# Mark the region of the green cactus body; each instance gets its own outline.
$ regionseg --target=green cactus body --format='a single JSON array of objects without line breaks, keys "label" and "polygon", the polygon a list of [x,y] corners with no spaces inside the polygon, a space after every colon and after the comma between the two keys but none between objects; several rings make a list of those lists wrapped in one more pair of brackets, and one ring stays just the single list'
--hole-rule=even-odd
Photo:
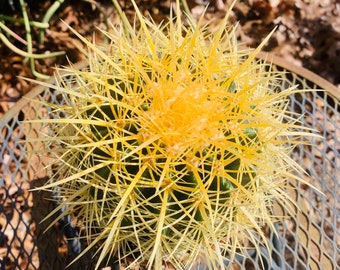
[{"label": "green cactus body", "polygon": [[[255,59],[258,50],[239,50],[236,46],[234,29],[226,30],[226,18],[214,33],[209,33],[206,28],[197,24],[189,17],[190,25],[185,28],[179,15],[160,27],[143,17],[136,9],[142,27],[138,30],[134,29],[125,21],[123,27],[126,31],[113,28],[113,33],[105,33],[111,41],[106,49],[101,49],[74,32],[88,47],[91,52],[87,54],[89,68],[83,71],[70,68],[68,73],[57,78],[58,83],[53,88],[65,95],[66,104],[56,107],[56,111],[66,115],[66,119],[53,118],[50,123],[54,132],[50,138],[51,143],[57,145],[55,152],[59,155],[55,162],[59,167],[57,174],[44,188],[51,189],[58,187],[64,199],[59,208],[64,207],[84,224],[90,247],[98,246],[100,255],[97,267],[108,256],[116,256],[121,264],[127,258],[132,258],[135,263],[146,262],[149,268],[161,269],[162,261],[169,261],[178,269],[189,269],[200,259],[213,269],[224,266],[226,254],[232,259],[236,251],[246,252],[250,242],[256,246],[259,239],[265,244],[266,239],[261,229],[263,225],[272,226],[274,219],[269,210],[275,200],[289,200],[284,194],[282,187],[293,171],[299,168],[289,157],[290,150],[298,141],[289,138],[311,134],[294,132],[295,124],[286,109],[287,97],[295,90],[291,89],[281,92],[275,92],[275,76],[264,63]],[[71,73],[74,77],[72,84],[68,81]],[[254,238],[253,233],[259,234],[260,239]]]}]

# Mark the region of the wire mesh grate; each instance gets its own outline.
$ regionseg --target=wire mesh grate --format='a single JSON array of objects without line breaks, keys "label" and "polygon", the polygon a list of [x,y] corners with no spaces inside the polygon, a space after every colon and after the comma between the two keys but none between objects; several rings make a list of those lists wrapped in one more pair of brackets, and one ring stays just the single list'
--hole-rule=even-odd
[{"label": "wire mesh grate", "polygon": [[[316,187],[318,191],[305,184],[292,181],[288,184],[295,189],[289,192],[301,210],[294,209],[293,213],[287,213],[281,205],[274,205],[275,214],[287,216],[285,220],[276,224],[277,232],[267,231],[270,242],[271,255],[263,248],[260,253],[250,249],[248,258],[238,258],[230,269],[340,269],[340,165],[340,112],[339,97],[327,91],[309,91],[291,96],[290,109],[304,114],[302,121],[304,126],[316,129],[323,138],[307,138],[313,146],[300,145],[292,153],[292,157],[305,169],[309,176],[301,175],[307,182]],[[50,230],[44,232],[50,222],[39,223],[54,207],[54,202],[47,200],[50,195],[46,192],[30,192],[30,188],[43,185],[50,173],[45,166],[50,162],[38,154],[28,155],[28,149],[40,150],[44,145],[38,140],[33,144],[23,144],[25,137],[38,138],[45,132],[43,126],[35,124],[23,124],[22,120],[48,117],[48,109],[36,101],[47,101],[61,104],[63,100],[48,88],[40,86],[31,91],[28,96],[13,107],[0,121],[0,254],[0,269],[64,269],[75,257],[69,242],[67,242],[65,227],[62,221]],[[283,82],[280,88],[284,89],[295,84],[304,89],[322,89],[322,84],[310,81],[296,73],[279,66],[273,66],[283,72],[281,74],[289,79],[289,85]],[[93,269],[91,253],[84,257],[81,263],[71,265],[70,269]]]}]

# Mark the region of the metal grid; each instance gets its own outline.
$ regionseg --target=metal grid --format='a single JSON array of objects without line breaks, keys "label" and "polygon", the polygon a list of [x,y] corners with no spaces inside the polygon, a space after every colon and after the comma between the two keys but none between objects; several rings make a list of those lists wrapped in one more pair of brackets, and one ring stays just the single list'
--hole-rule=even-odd
[{"label": "metal grid", "polygon": [[[304,89],[323,89],[327,91],[310,91],[292,96],[290,105],[291,109],[304,114],[303,125],[319,131],[323,138],[308,138],[313,146],[298,146],[291,156],[308,172],[309,176],[302,176],[308,182],[316,187],[317,191],[304,184],[293,182],[288,183],[293,188],[289,191],[299,207],[293,214],[286,213],[281,205],[274,206],[275,214],[288,216],[285,220],[276,224],[276,232],[267,231],[273,253],[269,254],[263,247],[259,255],[255,250],[249,250],[249,258],[239,258],[230,269],[340,269],[340,115],[339,92],[314,75],[301,77],[298,70],[289,68],[281,62],[273,67],[283,71],[282,76],[288,77],[290,84],[282,83],[281,89],[297,84]],[[63,269],[76,256],[66,239],[67,231],[62,221],[50,230],[44,233],[49,221],[40,224],[41,219],[54,208],[53,202],[46,200],[50,195],[45,192],[29,192],[30,188],[40,186],[48,179],[49,172],[44,168],[49,161],[40,157],[38,152],[29,156],[27,150],[40,150],[44,145],[38,141],[33,144],[26,144],[22,142],[26,137],[37,138],[44,131],[42,125],[32,124],[23,124],[22,120],[42,118],[46,117],[49,111],[37,101],[63,102],[49,88],[38,86],[3,116],[0,123],[0,269]],[[70,269],[93,269],[93,259],[89,253],[79,263],[71,265]],[[205,269],[201,265],[196,269]]]}]

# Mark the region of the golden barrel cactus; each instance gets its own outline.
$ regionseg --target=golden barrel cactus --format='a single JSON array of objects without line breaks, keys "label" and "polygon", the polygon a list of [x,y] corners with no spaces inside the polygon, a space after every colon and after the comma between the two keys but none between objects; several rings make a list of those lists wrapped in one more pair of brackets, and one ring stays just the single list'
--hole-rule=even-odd
[{"label": "golden barrel cactus", "polygon": [[109,43],[98,45],[89,41],[71,29],[87,47],[84,53],[88,62],[88,69],[65,68],[56,78],[58,83],[48,86],[65,97],[65,103],[58,105],[51,104],[53,117],[45,121],[51,127],[47,139],[57,172],[43,188],[57,191],[62,200],[55,211],[65,207],[63,215],[70,214],[76,217],[84,227],[90,245],[82,254],[97,245],[100,254],[97,266],[108,256],[115,256],[121,262],[128,258],[136,263],[145,262],[150,269],[160,269],[163,262],[169,262],[177,269],[189,269],[199,262],[214,270],[223,266],[239,252],[244,253],[250,244],[258,245],[258,240],[266,245],[262,226],[272,226],[276,219],[270,211],[274,201],[283,201],[289,207],[291,202],[283,189],[287,180],[300,168],[289,156],[295,144],[302,143],[298,138],[306,134],[295,131],[297,116],[287,110],[288,98],[295,90],[277,91],[280,75],[272,71],[270,65],[255,58],[265,41],[255,50],[238,48],[234,28],[228,27],[226,17],[214,32],[208,31],[209,27],[187,16],[187,25],[182,21],[178,7],[176,16],[171,15],[168,22],[158,25],[141,15],[136,6],[140,26],[131,26],[123,15],[122,24],[106,34]]}]

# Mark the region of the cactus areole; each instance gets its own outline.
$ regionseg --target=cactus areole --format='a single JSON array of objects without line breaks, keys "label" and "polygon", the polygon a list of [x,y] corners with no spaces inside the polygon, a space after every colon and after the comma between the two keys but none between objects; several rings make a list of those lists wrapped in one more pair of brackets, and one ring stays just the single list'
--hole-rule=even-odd
[{"label": "cactus areole", "polygon": [[271,66],[255,58],[261,47],[254,50],[237,48],[235,29],[226,26],[227,18],[222,20],[218,29],[209,32],[209,27],[188,17],[185,24],[180,17],[170,16],[169,22],[159,25],[142,16],[136,7],[140,27],[132,27],[124,18],[122,25],[105,34],[110,42],[98,45],[89,41],[71,29],[86,45],[87,69],[65,68],[56,78],[57,84],[49,86],[65,97],[65,104],[52,106],[54,115],[48,122],[51,131],[47,139],[54,157],[57,170],[54,176],[43,188],[57,191],[62,198],[56,211],[66,206],[66,211],[78,219],[90,244],[81,255],[93,247],[98,248],[99,256],[98,265],[109,257],[115,257],[122,265],[126,259],[135,263],[145,262],[149,269],[161,269],[162,263],[169,262],[177,269],[189,269],[200,263],[211,269],[218,269],[233,259],[237,252],[244,253],[250,245],[267,245],[262,226],[272,226],[276,218],[271,214],[271,206],[276,201],[291,203],[283,190],[287,181],[299,167],[289,156],[293,146],[300,143],[297,138],[305,134],[294,131],[297,124],[287,110],[288,96],[297,90],[290,88],[283,91],[276,91],[280,75],[270,70]]}]

